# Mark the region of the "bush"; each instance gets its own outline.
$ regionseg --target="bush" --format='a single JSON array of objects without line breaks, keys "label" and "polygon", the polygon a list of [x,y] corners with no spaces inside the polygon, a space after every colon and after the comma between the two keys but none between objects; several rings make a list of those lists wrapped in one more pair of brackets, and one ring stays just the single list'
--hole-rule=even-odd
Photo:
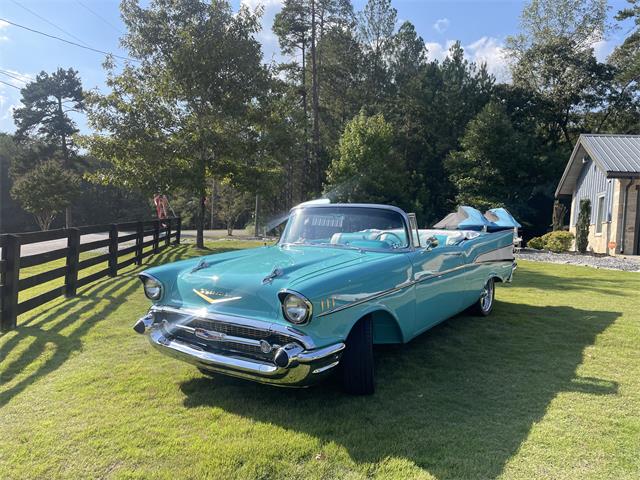
[{"label": "bush", "polygon": [[572,233],[565,231],[554,231],[546,234],[541,237],[535,237],[529,240],[527,244],[528,247],[541,250],[542,249],[550,250],[555,253],[565,252],[570,250],[574,236]]},{"label": "bush", "polygon": [[540,237],[534,237],[527,241],[527,247],[540,250],[544,248],[544,242],[542,238]]}]

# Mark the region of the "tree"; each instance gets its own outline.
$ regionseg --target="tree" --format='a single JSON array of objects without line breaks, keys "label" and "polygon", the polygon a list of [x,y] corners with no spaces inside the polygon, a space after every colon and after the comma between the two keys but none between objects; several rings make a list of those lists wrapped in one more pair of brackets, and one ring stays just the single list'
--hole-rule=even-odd
[{"label": "tree", "polygon": [[234,187],[228,180],[218,183],[215,200],[218,218],[225,224],[228,236],[233,236],[233,230],[241,215],[247,211],[250,203],[250,196]]},{"label": "tree", "polygon": [[12,197],[19,202],[24,209],[33,215],[42,230],[48,230],[55,216],[69,206],[70,202],[79,193],[79,177],[63,167],[58,161],[50,160],[41,163],[33,169],[15,181],[11,191]]},{"label": "tree", "polygon": [[[305,145],[305,154],[309,168],[309,190],[320,192],[324,170],[321,153],[321,102],[320,95],[322,80],[319,73],[323,63],[322,51],[318,48],[328,31],[351,29],[353,10],[350,0],[286,0],[281,11],[275,16],[273,31],[278,36],[282,52],[290,56],[297,49],[300,53],[301,66],[299,66],[301,82],[299,86],[303,104],[305,121],[311,125],[311,150]],[[309,91],[311,99],[311,117],[309,122],[307,108]],[[287,68],[295,68],[296,62],[287,64]],[[305,134],[307,133],[307,126],[305,122]],[[306,83],[310,77],[310,86]]]},{"label": "tree", "polygon": [[358,15],[358,29],[361,43],[367,56],[369,71],[369,94],[375,100],[380,99],[381,94],[386,90],[388,81],[386,63],[386,58],[392,47],[397,17],[397,10],[391,6],[391,0],[368,0],[364,8]]},{"label": "tree", "polygon": [[[61,151],[64,169],[72,169],[73,135],[78,132],[75,122],[69,117],[69,112],[81,112],[84,108],[84,96],[78,72],[71,68],[67,70],[59,68],[55,73],[49,74],[43,71],[34,80],[21,89],[21,101],[24,106],[14,110],[13,116],[17,127],[16,134],[17,141],[22,141],[33,134],[51,144],[57,145]],[[66,226],[71,227],[71,216],[70,201],[66,210]]]},{"label": "tree", "polygon": [[549,140],[574,144],[577,133],[583,130],[597,130],[603,126],[596,124],[586,129],[590,112],[596,112],[598,117],[603,117],[602,111],[619,103],[614,99],[620,94],[612,86],[613,72],[610,66],[598,62],[594,55],[593,45],[606,37],[607,29],[607,0],[531,0],[524,8],[521,19],[521,33],[507,38],[507,54],[511,62],[513,83],[536,94],[541,118],[547,128]]},{"label": "tree", "polygon": [[[193,0],[156,0],[146,8],[140,7],[136,0],[124,0],[121,6],[123,20],[129,31],[122,43],[141,64],[135,67],[130,66],[115,78],[114,90],[123,82],[129,89],[125,95],[115,91],[115,98],[107,99],[106,110],[100,111],[100,101],[93,102],[99,106],[93,112],[95,124],[104,124],[113,135],[108,159],[114,161],[121,172],[148,173],[153,165],[153,149],[160,145],[158,166],[170,173],[174,166],[181,175],[176,180],[197,199],[198,209],[196,217],[197,246],[204,247],[203,233],[208,176],[224,177],[232,155],[251,132],[251,111],[264,91],[268,74],[261,62],[261,47],[255,36],[260,29],[260,10],[253,12],[243,6],[235,13],[227,0],[213,0],[209,3]],[[125,117],[137,127],[141,141],[116,126],[118,116]],[[158,114],[143,105],[146,100],[162,107]],[[122,158],[128,150],[137,153],[133,158]],[[141,120],[137,115],[139,110],[145,114]],[[96,155],[105,143],[98,144]],[[131,82],[141,82],[135,87]]]},{"label": "tree", "polygon": [[393,150],[393,127],[379,114],[369,117],[362,112],[348,123],[340,140],[337,155],[332,161],[328,169],[326,191],[340,201],[355,202],[388,203],[403,205],[403,168],[402,159]]},{"label": "tree", "polygon": [[526,209],[536,178],[532,172],[536,171],[535,159],[528,156],[528,149],[523,136],[516,132],[512,125],[504,107],[496,101],[491,101],[483,109],[469,124],[461,141],[461,150],[451,153],[446,162],[446,168],[457,191],[455,199],[458,204],[469,205],[482,210],[502,206],[509,208],[517,215],[521,211]]},{"label": "tree", "polygon": [[591,203],[589,199],[580,200],[578,217],[576,225],[576,249],[581,253],[587,252],[591,213]]}]

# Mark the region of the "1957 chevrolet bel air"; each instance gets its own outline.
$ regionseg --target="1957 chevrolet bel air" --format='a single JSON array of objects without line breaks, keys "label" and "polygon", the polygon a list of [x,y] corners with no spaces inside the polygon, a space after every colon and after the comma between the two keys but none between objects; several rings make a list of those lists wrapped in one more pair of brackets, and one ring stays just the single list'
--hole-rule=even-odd
[{"label": "1957 chevrolet bel air", "polygon": [[293,208],[279,243],[272,246],[211,255],[151,268],[140,274],[146,295],[154,304],[133,328],[138,332],[148,334],[151,344],[166,354],[191,363],[206,373],[218,373],[281,386],[307,386],[338,370],[347,393],[369,394],[374,392],[373,344],[406,343],[429,328],[466,309],[486,317],[494,306],[494,283],[511,281],[515,266],[513,251],[514,233],[519,225],[505,209],[495,209],[484,214],[464,206],[431,229],[418,229],[415,216],[390,205],[309,203]]}]

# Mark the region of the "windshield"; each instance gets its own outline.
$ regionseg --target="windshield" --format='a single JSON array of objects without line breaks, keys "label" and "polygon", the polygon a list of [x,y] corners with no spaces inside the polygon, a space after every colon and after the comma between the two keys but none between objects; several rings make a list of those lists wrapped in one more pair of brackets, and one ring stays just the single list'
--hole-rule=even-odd
[{"label": "windshield", "polygon": [[368,249],[392,249],[405,248],[409,246],[405,223],[402,215],[395,211],[378,208],[356,207],[310,207],[299,208],[291,214],[281,240],[282,244],[295,244],[361,248]]}]

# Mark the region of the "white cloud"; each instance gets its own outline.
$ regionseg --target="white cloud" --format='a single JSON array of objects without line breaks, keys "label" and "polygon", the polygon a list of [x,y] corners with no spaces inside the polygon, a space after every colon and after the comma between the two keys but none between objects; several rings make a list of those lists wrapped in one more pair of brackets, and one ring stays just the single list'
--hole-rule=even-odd
[{"label": "white cloud", "polygon": [[[510,77],[506,58],[504,45],[496,38],[484,36],[474,42],[463,46],[466,58],[470,61],[478,64],[482,63],[486,63],[488,71],[494,75],[498,81],[509,81]],[[427,57],[431,60],[441,61],[448,57],[450,47],[456,42],[453,40],[448,40],[443,44],[436,42],[428,42],[425,44],[427,49]]]},{"label": "white cloud", "polygon": [[485,36],[473,43],[464,47],[465,53],[469,56],[471,60],[479,64],[485,63],[489,72],[493,74],[499,81],[505,81],[509,79],[509,74],[505,49],[502,43],[495,38]]},{"label": "white cloud", "polygon": [[0,20],[0,30],[1,30],[9,26],[10,24],[7,22],[3,20]]},{"label": "white cloud", "polygon": [[439,19],[434,23],[433,27],[436,31],[440,33],[444,33],[448,28],[450,24],[450,22],[448,18],[441,18],[443,19]]},{"label": "white cloud", "polygon": [[277,7],[281,7],[284,0],[241,0],[241,4],[245,5],[250,8],[254,9],[259,6],[263,6],[266,10],[270,8]]},{"label": "white cloud", "polygon": [[241,0],[241,4],[253,10],[261,6],[264,8],[262,19],[262,30],[256,35],[256,39],[261,43],[265,62],[270,62],[274,59],[279,60],[280,56],[278,40],[271,30],[275,16],[281,9],[284,0]]},{"label": "white cloud", "polygon": [[591,45],[594,51],[594,55],[599,62],[604,62],[609,55],[614,51],[615,45],[612,41],[605,40],[601,40],[595,42]]}]

